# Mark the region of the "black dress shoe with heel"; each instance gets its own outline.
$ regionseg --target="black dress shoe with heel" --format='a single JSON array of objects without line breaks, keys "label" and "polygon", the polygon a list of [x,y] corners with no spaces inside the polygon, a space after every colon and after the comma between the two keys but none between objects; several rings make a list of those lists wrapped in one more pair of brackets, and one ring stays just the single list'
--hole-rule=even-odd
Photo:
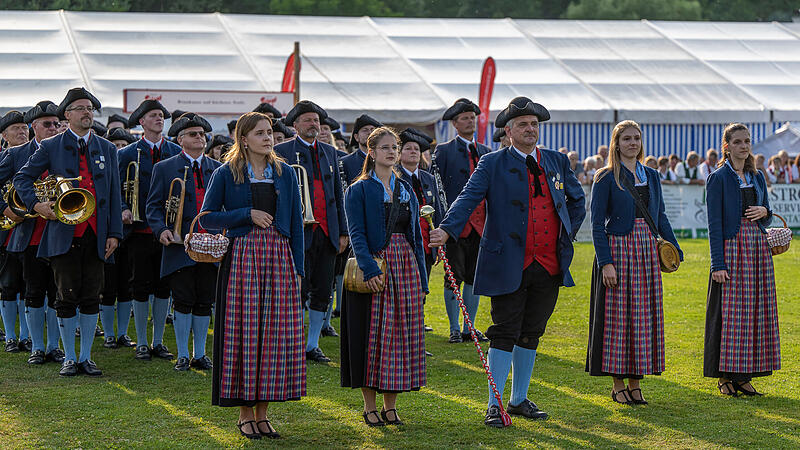
[{"label": "black dress shoe with heel", "polygon": [[46,363],[46,356],[43,350],[34,350],[31,354],[27,362],[32,365],[40,365]]},{"label": "black dress shoe with heel", "polygon": [[[280,434],[273,428],[269,420],[265,419],[266,420],[261,420],[256,422],[257,431],[259,432],[262,437],[266,437],[272,439],[276,439],[280,438]],[[266,424],[266,429],[269,431],[264,431],[260,426],[262,423]]]},{"label": "black dress shoe with heel", "polygon": [[734,385],[731,381],[722,382],[722,383],[718,381],[718,388],[721,394],[728,396],[736,397],[738,396],[736,387]]},{"label": "black dress shoe with heel", "polygon": [[448,343],[452,344],[457,343],[461,343],[462,341],[462,335],[460,331],[456,330],[457,331],[452,331],[449,338]]},{"label": "black dress shoe with heel", "polygon": [[519,416],[534,420],[544,420],[548,418],[548,414],[538,408],[536,404],[526,398],[519,405],[514,405],[508,404],[506,411],[511,415]]},{"label": "black dress shoe with heel", "polygon": [[[633,400],[630,394],[630,391],[626,388],[619,391],[612,390],[611,396],[612,400],[616,403],[627,405],[633,405]],[[619,399],[620,395],[622,398],[622,400]]]},{"label": "black dress shoe with heel", "polygon": [[98,377],[102,375],[102,372],[91,359],[78,363],[78,372],[91,377]]},{"label": "black dress shoe with heel", "polygon": [[[241,435],[249,439],[253,440],[257,440],[261,439],[261,434],[258,430],[255,421],[247,421],[245,422],[237,423],[237,427],[238,427]],[[255,432],[251,433],[248,433],[243,430],[243,426],[251,424],[251,429]],[[182,359],[188,359],[187,358],[179,358],[179,362]]]},{"label": "black dress shoe with heel", "polygon": [[76,362],[72,360],[65,360],[63,363],[61,368],[58,374],[63,377],[73,377],[78,375],[78,367]]},{"label": "black dress shoe with heel", "polygon": [[[401,426],[405,424],[400,420],[396,409],[383,410],[383,407],[380,413],[382,419],[386,424],[390,425]],[[392,413],[394,416],[394,420],[390,420],[388,417],[388,413]]]},{"label": "black dress shoe with heel", "polygon": [[749,382],[740,383],[736,382],[732,382],[736,390],[746,396],[763,396],[763,394],[755,390],[756,389],[750,384],[749,389],[743,386],[750,383]]},{"label": "black dress shoe with heel", "polygon": [[339,336],[335,329],[331,326],[324,328],[321,331],[321,336],[326,337],[339,337]]},{"label": "black dress shoe with heel", "polygon": [[[363,416],[364,421],[368,426],[373,427],[380,427],[385,426],[385,422],[383,422],[379,416],[377,411],[374,410],[369,412],[363,412],[362,416]],[[373,417],[377,420],[374,422],[369,419]]]},{"label": "black dress shoe with heel", "polygon": [[[484,336],[480,331],[476,329],[475,331],[477,339],[480,342],[486,342],[490,340]],[[463,342],[472,342],[472,338],[470,333],[462,333],[461,336]]]},{"label": "black dress shoe with heel", "polygon": [[31,352],[32,350],[32,341],[29,339],[23,339],[18,342],[18,347],[21,352]]},{"label": "black dress shoe with heel", "polygon": [[164,344],[159,344],[154,346],[150,352],[151,355],[163,359],[170,360],[174,359],[174,356],[168,349]]},{"label": "black dress shoe with heel", "polygon": [[[649,404],[644,398],[642,394],[642,392],[640,388],[635,388],[637,389],[629,389],[629,393],[631,394],[631,399],[633,404],[638,405],[645,405]],[[639,392],[639,399],[636,399],[632,394],[637,391]]]},{"label": "black dress shoe with heel", "polygon": [[109,336],[104,339],[103,347],[111,349],[115,349],[118,348],[117,340],[112,336]]},{"label": "black dress shoe with heel", "polygon": [[6,341],[5,346],[5,351],[11,353],[19,353],[20,351],[18,341],[15,339],[11,339]]}]

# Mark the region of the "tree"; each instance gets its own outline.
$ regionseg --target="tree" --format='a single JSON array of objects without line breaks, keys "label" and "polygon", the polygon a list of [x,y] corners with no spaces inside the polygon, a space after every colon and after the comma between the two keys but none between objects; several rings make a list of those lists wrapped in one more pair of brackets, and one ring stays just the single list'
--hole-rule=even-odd
[{"label": "tree", "polygon": [[636,20],[640,19],[667,20],[700,20],[702,16],[702,7],[698,0],[579,0],[568,5],[564,18],[576,19]]}]

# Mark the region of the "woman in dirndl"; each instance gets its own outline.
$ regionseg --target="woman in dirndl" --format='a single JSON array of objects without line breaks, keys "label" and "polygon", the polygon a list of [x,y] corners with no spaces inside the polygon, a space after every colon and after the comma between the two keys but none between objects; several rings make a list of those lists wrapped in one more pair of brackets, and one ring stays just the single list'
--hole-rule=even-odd
[{"label": "woman in dirndl", "polygon": [[212,400],[214,405],[240,408],[238,426],[241,434],[251,439],[280,437],[267,417],[267,403],[301,399],[306,393],[306,370],[303,337],[303,311],[300,296],[300,279],[303,275],[304,253],[302,207],[295,172],[273,152],[272,128],[269,116],[251,111],[238,119],[235,131],[235,142],[225,157],[226,162],[213,173],[201,210],[210,212],[199,220],[204,227],[212,229],[224,228],[232,242],[221,264],[217,283]]},{"label": "woman in dirndl", "polygon": [[[345,290],[341,319],[341,383],[343,387],[361,388],[364,404],[363,419],[368,426],[403,425],[395,406],[398,393],[419,390],[426,383],[426,368],[424,342],[424,315],[423,300],[428,290],[424,255],[419,220],[419,205],[410,185],[393,170],[399,156],[398,145],[399,139],[394,130],[381,126],[372,132],[367,141],[368,153],[360,176],[345,192],[345,207],[351,244],[357,263],[372,294],[361,294]],[[383,274],[372,256],[382,257],[386,262],[387,273]],[[383,393],[383,404],[379,416],[376,405],[376,393]]]},{"label": "woman in dirndl", "polygon": [[[612,133],[608,164],[596,173],[592,190],[591,209],[593,242],[596,254],[592,272],[589,343],[587,355],[586,370],[591,376],[611,376],[613,381],[611,397],[614,402],[630,405],[648,403],[643,396],[640,382],[644,375],[660,375],[665,366],[662,285],[656,235],[645,218],[648,213],[659,234],[680,249],[667,217],[658,172],[642,164],[644,152],[641,129],[636,122],[627,120],[617,124]],[[634,195],[639,197],[646,212],[635,203]]]},{"label": "woman in dirndl", "polygon": [[707,181],[707,208],[711,263],[706,315],[704,359],[704,376],[718,378],[718,388],[723,395],[735,396],[739,393],[749,396],[762,395],[750,384],[751,378],[769,375],[780,368],[780,349],[775,281],[771,251],[767,240],[766,229],[772,219],[765,179],[755,167],[749,130],[744,124],[729,124],[724,131],[722,139],[722,157],[718,169],[710,175]]}]

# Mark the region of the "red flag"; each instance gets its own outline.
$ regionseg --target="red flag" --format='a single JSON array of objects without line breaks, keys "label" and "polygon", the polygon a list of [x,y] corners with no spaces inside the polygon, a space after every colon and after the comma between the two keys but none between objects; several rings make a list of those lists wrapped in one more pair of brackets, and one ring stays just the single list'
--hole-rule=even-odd
[{"label": "red flag", "polygon": [[295,88],[295,84],[294,63],[295,54],[293,52],[288,58],[285,67],[282,83],[282,92],[294,92]]},{"label": "red flag", "polygon": [[478,119],[478,142],[483,143],[488,145],[485,140],[490,111],[490,106],[493,90],[496,71],[495,63],[492,57],[488,57],[483,64],[479,94],[479,106],[481,113]]}]

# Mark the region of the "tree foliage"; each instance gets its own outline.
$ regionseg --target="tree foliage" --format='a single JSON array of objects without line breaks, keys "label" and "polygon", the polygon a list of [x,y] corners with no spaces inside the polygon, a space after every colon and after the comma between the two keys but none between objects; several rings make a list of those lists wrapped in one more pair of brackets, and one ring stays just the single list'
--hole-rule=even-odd
[{"label": "tree foliage", "polygon": [[702,9],[698,0],[660,0],[656,1],[648,0],[579,0],[569,4],[564,16],[570,19],[624,19],[628,20],[647,19],[674,20],[700,20],[702,16]]}]

